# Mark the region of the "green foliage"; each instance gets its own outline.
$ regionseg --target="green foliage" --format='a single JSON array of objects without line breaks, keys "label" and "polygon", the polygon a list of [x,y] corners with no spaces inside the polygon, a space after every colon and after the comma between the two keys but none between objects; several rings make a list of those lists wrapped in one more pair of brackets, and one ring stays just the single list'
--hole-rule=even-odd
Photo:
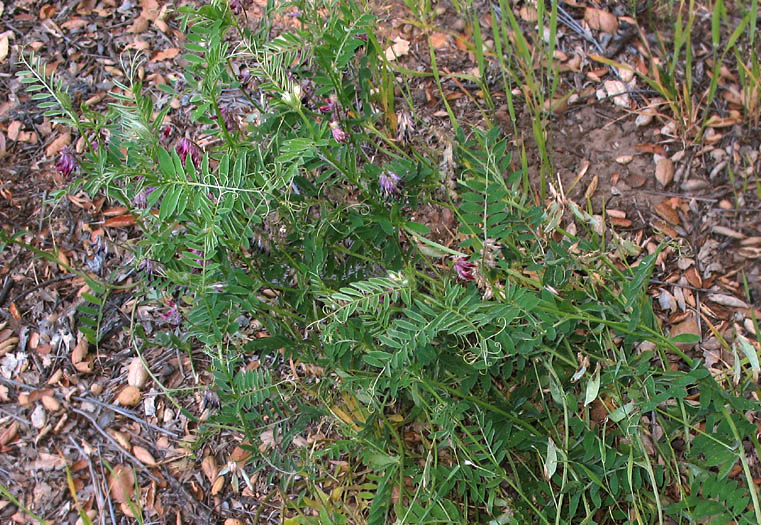
[{"label": "green foliage", "polygon": [[[635,268],[615,267],[593,239],[576,238],[557,228],[564,209],[535,206],[521,168],[516,170],[499,129],[458,131],[454,150],[458,200],[441,201],[441,175],[435,162],[380,141],[389,67],[373,32],[374,18],[351,1],[300,4],[303,27],[271,38],[268,18],[252,29],[219,0],[198,9],[181,8],[187,29],[187,66],[181,81],[161,89],[186,102],[194,129],[182,133],[208,146],[195,157],[160,139],[163,119],[171,111],[130,75],[106,114],[84,119],[68,106],[59,81],[43,76],[44,67],[32,58],[24,82],[36,93],[49,93],[62,109],[58,115],[89,138],[108,136],[82,158],[82,177],[72,188],[106,195],[135,214],[143,236],[131,243],[144,302],[170,309],[180,323],[163,322],[152,336],[136,329],[144,343],[207,353],[221,406],[204,425],[204,434],[230,428],[243,432],[253,457],[240,474],[248,484],[250,472],[260,472],[296,496],[287,505],[297,523],[316,523],[307,508],[315,510],[322,523],[663,523],[666,518],[684,522],[702,517],[749,522],[761,514],[749,474],[745,446],[760,448],[745,413],[758,407],[748,399],[753,373],[730,392],[661,333],[646,290],[659,253],[638,258]],[[431,238],[429,225],[413,221],[412,213],[423,205],[454,213],[460,226],[448,245]],[[95,343],[108,288],[92,281],[79,327]],[[324,492],[320,482],[342,482],[357,495],[350,504]],[[476,265],[474,282],[462,280],[450,266],[464,254]],[[326,424],[334,431],[326,442],[303,448],[303,436]],[[377,177],[386,170],[397,174],[401,183],[393,195],[385,195]],[[231,96],[245,114],[239,126],[227,125]],[[330,471],[331,461],[340,460],[352,466],[344,479]],[[671,371],[667,354],[681,355],[689,370]],[[576,206],[569,211],[586,226],[594,219]],[[301,376],[292,362],[321,372]],[[319,109],[327,98],[337,106],[327,114]],[[348,132],[347,140],[337,140],[332,127]],[[497,33],[506,43],[508,20]],[[250,80],[235,73],[247,65]],[[746,479],[735,479],[739,463]],[[556,21],[556,11],[541,15]]]}]

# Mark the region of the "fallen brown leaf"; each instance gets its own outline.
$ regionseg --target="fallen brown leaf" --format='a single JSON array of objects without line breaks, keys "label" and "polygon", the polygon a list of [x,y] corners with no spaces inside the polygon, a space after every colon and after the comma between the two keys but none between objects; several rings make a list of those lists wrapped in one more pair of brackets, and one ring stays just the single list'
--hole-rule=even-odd
[{"label": "fallen brown leaf", "polygon": [[18,434],[19,427],[19,423],[16,421],[12,421],[0,434],[0,446],[4,446],[11,442],[15,439]]},{"label": "fallen brown leaf", "polygon": [[109,477],[109,488],[113,499],[120,503],[125,503],[132,498],[134,489],[133,471],[129,466],[121,464],[114,467]]},{"label": "fallen brown leaf", "polygon": [[385,56],[388,61],[393,61],[397,58],[405,55],[409,53],[410,42],[400,37],[394,39],[393,43],[390,47],[386,49]]},{"label": "fallen brown leaf", "polygon": [[130,226],[136,224],[136,220],[134,216],[130,214],[115,217],[111,217],[104,221],[104,226],[109,227],[125,227]]},{"label": "fallen brown leaf", "polygon": [[47,157],[52,157],[60,152],[62,148],[69,145],[71,141],[71,135],[68,133],[64,133],[51,142],[45,149],[45,153]]},{"label": "fallen brown leaf", "polygon": [[[673,338],[683,334],[692,334],[701,337],[700,329],[697,323],[695,316],[693,314],[671,328],[670,335]],[[695,343],[676,343],[676,346],[685,351],[691,350],[695,345]]]},{"label": "fallen brown leaf", "polygon": [[140,388],[144,385],[148,378],[148,373],[141,359],[135,356],[131,361],[128,367],[128,384],[135,387]]},{"label": "fallen brown leaf", "polygon": [[14,120],[8,125],[7,135],[10,140],[17,141],[21,130],[22,123],[18,120]]},{"label": "fallen brown leaf", "polygon": [[723,306],[741,308],[746,308],[749,306],[745,302],[733,296],[728,295],[724,294],[713,293],[708,295],[708,300],[715,303]]},{"label": "fallen brown leaf", "polygon": [[141,398],[141,394],[139,389],[135,386],[127,385],[118,395],[116,399],[117,403],[123,406],[129,407],[134,406],[138,404]]},{"label": "fallen brown leaf", "polygon": [[159,51],[155,54],[151,60],[152,62],[156,62],[175,58],[180,52],[179,48],[172,47],[164,50]]},{"label": "fallen brown leaf", "polygon": [[655,174],[656,180],[664,187],[668,186],[673,180],[675,171],[673,162],[671,159],[663,157],[657,160]]},{"label": "fallen brown leaf", "polygon": [[451,38],[445,33],[435,32],[431,34],[430,39],[434,49],[441,49],[449,46]]},{"label": "fallen brown leaf", "polygon": [[146,448],[136,445],[132,447],[132,452],[134,456],[146,465],[151,466],[157,465],[155,460],[151,454]]},{"label": "fallen brown leaf", "polygon": [[618,28],[618,20],[614,15],[607,11],[595,8],[587,7],[585,10],[584,20],[586,21],[590,28],[611,34],[615,34]]},{"label": "fallen brown leaf", "polygon": [[3,35],[0,39],[0,62],[5,62],[8,56],[9,52],[9,39],[8,35]]},{"label": "fallen brown leaf", "polygon": [[680,222],[679,217],[675,210],[669,204],[668,200],[664,200],[655,205],[655,212],[661,217],[665,220],[674,225],[679,225]]}]

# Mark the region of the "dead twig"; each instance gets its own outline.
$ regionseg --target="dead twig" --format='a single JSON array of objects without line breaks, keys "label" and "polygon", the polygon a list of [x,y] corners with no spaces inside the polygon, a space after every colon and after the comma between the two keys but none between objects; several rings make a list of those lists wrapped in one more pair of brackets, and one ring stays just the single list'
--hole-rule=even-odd
[{"label": "dead twig", "polygon": [[95,419],[91,415],[84,411],[71,407],[72,411],[86,418],[100,434],[101,434],[113,445],[120,451],[129,458],[137,465],[141,467],[152,480],[159,482],[160,480],[148,470],[147,466],[130,452],[125,449],[99,425]]},{"label": "dead twig", "polygon": [[76,274],[67,274],[50,279],[42,282],[29,289],[22,292],[13,298],[11,302],[15,303],[26,296],[44,287],[54,283],[70,279],[76,277]]},{"label": "dead twig", "polygon": [[173,432],[151,423],[137,416],[130,411],[117,406],[106,403],[90,397],[71,396],[72,398],[78,401],[92,403],[99,406],[120,414],[149,428],[165,434],[175,439],[179,439],[179,435]]}]

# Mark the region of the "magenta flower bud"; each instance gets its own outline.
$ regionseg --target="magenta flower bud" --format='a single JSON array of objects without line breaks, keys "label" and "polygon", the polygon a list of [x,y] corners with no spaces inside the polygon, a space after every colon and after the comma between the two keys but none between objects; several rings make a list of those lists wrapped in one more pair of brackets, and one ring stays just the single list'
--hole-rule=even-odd
[{"label": "magenta flower bud", "polygon": [[398,194],[399,190],[399,183],[401,182],[401,178],[394,173],[389,171],[390,172],[384,172],[379,175],[379,183],[384,197],[388,198]]},{"label": "magenta flower bud", "polygon": [[171,132],[171,127],[170,125],[166,125],[163,130],[162,133],[162,141],[165,141],[169,139]]},{"label": "magenta flower bud", "polygon": [[193,165],[197,168],[200,166],[202,155],[200,148],[192,141],[186,138],[183,138],[175,149],[184,166],[188,154],[190,154]]},{"label": "magenta flower bud", "polygon": [[346,142],[349,137],[348,133],[347,133],[338,127],[338,123],[334,120],[330,125],[333,137],[337,142],[342,143]]},{"label": "magenta flower bud", "polygon": [[63,147],[59,153],[58,158],[56,162],[56,169],[62,176],[66,177],[70,176],[76,166],[76,161],[73,155],[68,147]]},{"label": "magenta flower bud", "polygon": [[472,273],[475,268],[475,264],[468,262],[466,257],[462,257],[455,261],[453,266],[459,278],[463,280],[476,280]]},{"label": "magenta flower bud", "polygon": [[325,100],[326,104],[319,106],[318,110],[319,112],[324,114],[333,112],[335,110],[336,106],[335,102],[331,101],[331,99],[327,98]]}]

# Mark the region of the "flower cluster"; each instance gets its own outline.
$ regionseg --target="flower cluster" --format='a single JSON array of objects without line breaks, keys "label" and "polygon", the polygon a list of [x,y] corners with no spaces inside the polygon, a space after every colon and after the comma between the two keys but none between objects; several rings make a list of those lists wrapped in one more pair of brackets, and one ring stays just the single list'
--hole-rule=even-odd
[{"label": "flower cluster", "polygon": [[332,95],[324,99],[325,104],[319,106],[318,111],[323,114],[333,113],[338,107],[338,100],[336,95]]},{"label": "flower cluster", "polygon": [[175,302],[171,300],[166,301],[168,309],[164,312],[160,314],[160,317],[168,324],[175,326],[179,325],[181,321],[181,315],[177,306]]},{"label": "flower cluster", "polygon": [[468,281],[469,280],[476,280],[472,272],[475,268],[475,264],[468,261],[466,257],[461,257],[455,261],[453,267],[457,274],[458,278]]},{"label": "flower cluster", "polygon": [[343,143],[347,141],[349,137],[349,134],[340,128],[337,121],[331,121],[330,126],[333,138],[339,143]]},{"label": "flower cluster", "polygon": [[56,162],[56,169],[62,176],[66,177],[70,176],[76,166],[76,161],[71,151],[68,147],[63,147],[60,152],[58,158]]},{"label": "flower cluster", "polygon": [[385,198],[390,198],[397,195],[399,192],[399,186],[401,179],[399,176],[392,172],[388,171],[389,172],[384,172],[379,175],[379,182],[381,190]]},{"label": "flower cluster", "polygon": [[201,150],[194,142],[187,138],[183,138],[177,146],[176,151],[184,166],[188,154],[190,154],[192,162],[195,168],[199,168],[201,162],[202,154]]}]

